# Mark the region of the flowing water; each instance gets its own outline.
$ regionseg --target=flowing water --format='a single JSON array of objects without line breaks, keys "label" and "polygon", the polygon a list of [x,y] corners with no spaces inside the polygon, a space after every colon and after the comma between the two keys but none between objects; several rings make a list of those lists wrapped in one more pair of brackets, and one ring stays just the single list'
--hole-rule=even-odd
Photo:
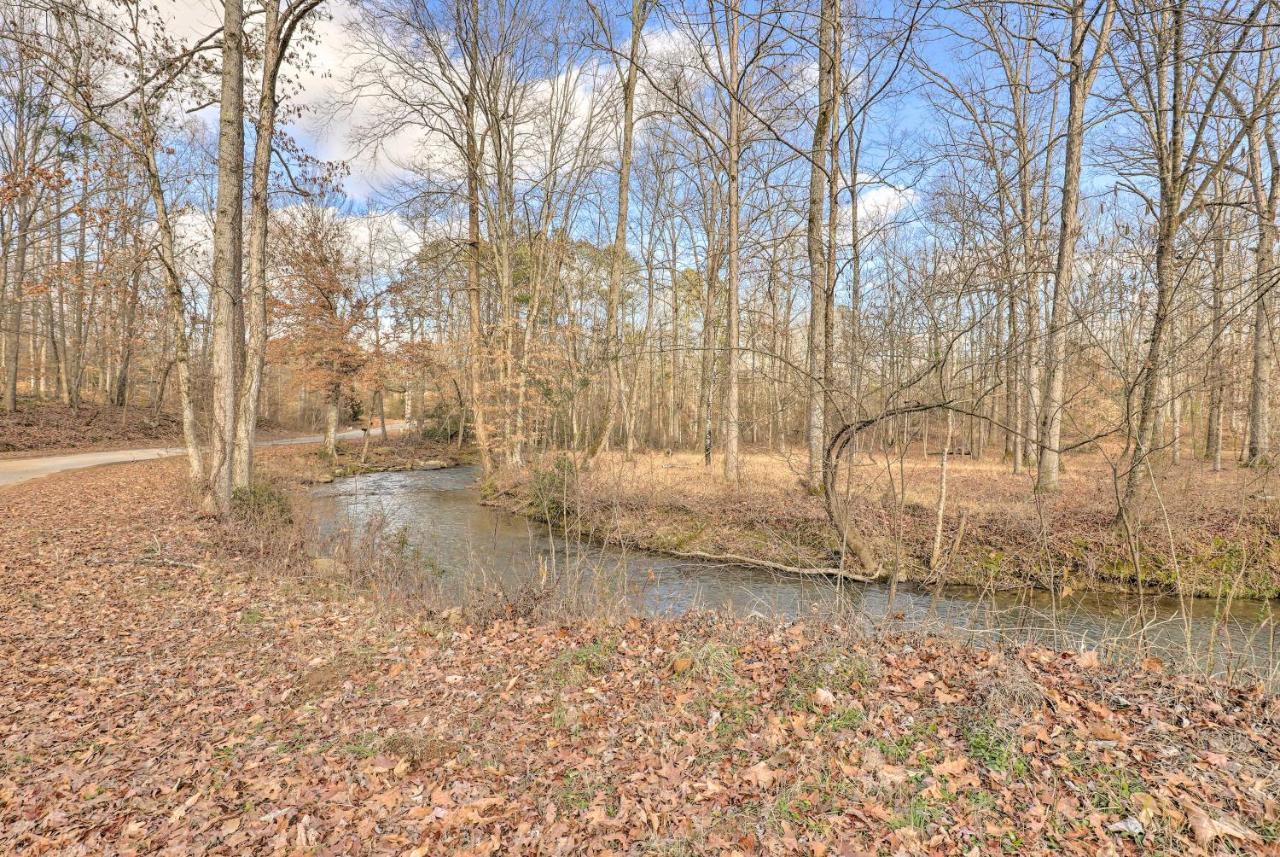
[{"label": "flowing water", "polygon": [[1057,599],[1042,591],[986,592],[965,586],[925,590],[900,584],[890,604],[888,584],[860,584],[823,577],[791,576],[754,568],[681,559],[565,538],[534,521],[480,504],[475,467],[457,467],[443,470],[383,473],[341,479],[312,491],[312,511],[323,533],[335,537],[376,526],[397,532],[422,560],[420,574],[432,576],[440,589],[462,601],[474,589],[514,591],[519,585],[557,580],[574,588],[579,602],[597,601],[645,615],[670,615],[709,608],[738,615],[793,618],[817,612],[873,623],[889,617],[908,626],[962,631],[982,641],[1031,639],[1060,648],[1100,647],[1117,655],[1153,654],[1174,662],[1193,661],[1216,671],[1243,666],[1274,685],[1280,677],[1279,604],[1266,601],[1234,601],[1227,616],[1225,601],[1090,592]]}]

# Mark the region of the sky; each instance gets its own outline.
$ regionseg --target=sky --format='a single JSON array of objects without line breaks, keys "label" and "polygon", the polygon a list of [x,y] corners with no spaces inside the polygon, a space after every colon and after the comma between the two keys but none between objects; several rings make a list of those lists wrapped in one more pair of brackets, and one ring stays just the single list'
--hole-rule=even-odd
[{"label": "sky", "polygon": [[[324,6],[328,14],[314,23],[316,38],[308,47],[310,62],[304,67],[286,69],[294,80],[292,102],[305,108],[300,118],[291,122],[286,128],[308,153],[321,159],[346,162],[349,172],[343,183],[348,218],[381,216],[381,228],[397,234],[401,247],[410,248],[412,230],[399,214],[385,212],[395,202],[399,163],[410,161],[429,142],[420,134],[405,133],[382,141],[380,153],[358,152],[351,141],[352,131],[377,107],[365,102],[343,111],[332,108],[358,58],[347,23],[355,13],[344,0],[330,0]],[[158,0],[171,34],[183,41],[191,42],[217,28],[221,20],[221,6],[211,0]],[[858,201],[862,218],[889,217],[911,203],[915,193],[878,185],[865,190]],[[660,60],[691,49],[687,36],[667,30],[653,29],[645,32],[649,55]],[[613,70],[609,67],[603,79],[600,74],[585,74],[577,84],[584,105],[590,100],[590,87],[614,86]],[[195,114],[213,134],[216,128],[217,106],[212,104]],[[204,225],[189,223],[193,237],[204,233]],[[370,224],[358,222],[352,228],[366,230]],[[847,204],[841,220],[848,220]]]},{"label": "sky", "polygon": [[[375,203],[380,191],[395,176],[388,165],[373,158],[358,156],[349,142],[351,127],[362,118],[359,113],[329,117],[326,108],[338,94],[353,53],[350,39],[344,23],[352,13],[350,6],[340,0],[332,0],[324,5],[329,16],[315,21],[316,40],[309,48],[310,61],[304,68],[288,67],[287,72],[297,80],[295,102],[305,108],[302,118],[286,126],[307,152],[321,159],[347,161],[351,167],[350,179],[344,185],[345,193],[361,203]],[[159,8],[174,36],[185,42],[193,41],[221,25],[221,7],[210,0],[159,0]],[[211,130],[216,128],[217,106],[213,104],[196,113]]]}]

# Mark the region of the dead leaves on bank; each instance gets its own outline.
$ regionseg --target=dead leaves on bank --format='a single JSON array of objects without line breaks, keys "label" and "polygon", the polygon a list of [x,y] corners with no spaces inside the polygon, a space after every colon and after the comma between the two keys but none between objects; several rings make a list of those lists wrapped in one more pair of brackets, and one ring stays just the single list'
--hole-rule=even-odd
[{"label": "dead leaves on bank", "polygon": [[[797,625],[779,628],[705,620],[540,626],[504,621],[479,629],[452,618],[419,617],[396,626],[361,601],[323,600],[299,581],[277,580],[228,553],[224,535],[195,520],[169,482],[177,466],[69,475],[0,495],[0,660],[6,668],[6,694],[0,697],[0,850],[37,853],[524,854],[984,854],[1277,853],[1280,707],[1260,691],[1230,691],[1145,668],[1124,675],[1084,654],[978,651],[934,638],[855,639],[834,628]],[[159,549],[201,568],[91,564],[107,550],[134,557]]]}]

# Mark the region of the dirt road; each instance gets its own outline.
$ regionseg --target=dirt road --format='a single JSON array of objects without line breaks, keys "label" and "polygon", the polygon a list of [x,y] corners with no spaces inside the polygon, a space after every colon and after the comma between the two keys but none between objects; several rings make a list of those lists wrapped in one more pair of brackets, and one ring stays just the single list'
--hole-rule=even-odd
[{"label": "dirt road", "polygon": [[[17,459],[0,460],[0,486],[16,484],[62,471],[182,455],[186,452],[185,447],[161,447],[76,453]],[[316,443],[323,441],[323,435],[315,434],[259,442],[258,447]],[[356,439],[362,437],[361,429],[353,429],[339,434],[338,439]],[[388,430],[394,433],[403,429],[402,424],[388,424]]]}]

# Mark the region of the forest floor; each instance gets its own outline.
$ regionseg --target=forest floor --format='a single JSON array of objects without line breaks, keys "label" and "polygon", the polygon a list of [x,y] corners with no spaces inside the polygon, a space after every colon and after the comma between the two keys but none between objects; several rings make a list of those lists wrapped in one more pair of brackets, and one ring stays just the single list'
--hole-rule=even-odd
[{"label": "forest floor", "polygon": [[[887,569],[901,556],[901,576],[909,580],[1013,588],[1029,584],[1057,591],[1140,587],[1206,596],[1278,597],[1280,586],[1280,471],[1229,465],[1216,474],[1201,460],[1156,468],[1132,517],[1130,533],[1115,525],[1116,495],[1114,470],[1102,453],[1067,457],[1060,493],[1045,497],[1034,492],[1034,473],[1014,475],[1002,461],[951,456],[939,562],[931,567],[937,522],[940,458],[934,455],[890,462],[864,459],[842,470],[852,528]],[[707,469],[695,454],[603,455],[588,472],[578,473],[553,457],[524,470],[499,474],[491,490],[496,504],[551,520],[599,539],[660,552],[745,557],[791,567],[828,569],[836,562],[838,542],[819,497],[803,486],[803,451],[791,455],[754,453],[743,456],[742,477],[735,485],[722,478],[719,461]]]},{"label": "forest floor", "polygon": [[0,490],[0,850],[6,853],[573,854],[785,854],[1280,853],[1280,701],[1260,690],[1169,674],[1154,659],[1125,668],[1043,649],[977,649],[945,638],[889,633],[869,638],[820,624],[766,624],[697,617],[676,621],[542,616],[518,603],[458,610],[375,602],[335,569],[309,560],[286,504],[256,506],[251,515],[223,525],[200,517],[176,459],[64,473]]},{"label": "forest floor", "polygon": [[149,408],[121,408],[114,405],[85,402],[76,410],[59,402],[49,402],[20,397],[17,410],[12,413],[0,413],[0,457],[26,456],[36,451],[94,451],[135,447],[176,445],[182,442],[181,419],[164,412],[153,422],[154,412]]}]

